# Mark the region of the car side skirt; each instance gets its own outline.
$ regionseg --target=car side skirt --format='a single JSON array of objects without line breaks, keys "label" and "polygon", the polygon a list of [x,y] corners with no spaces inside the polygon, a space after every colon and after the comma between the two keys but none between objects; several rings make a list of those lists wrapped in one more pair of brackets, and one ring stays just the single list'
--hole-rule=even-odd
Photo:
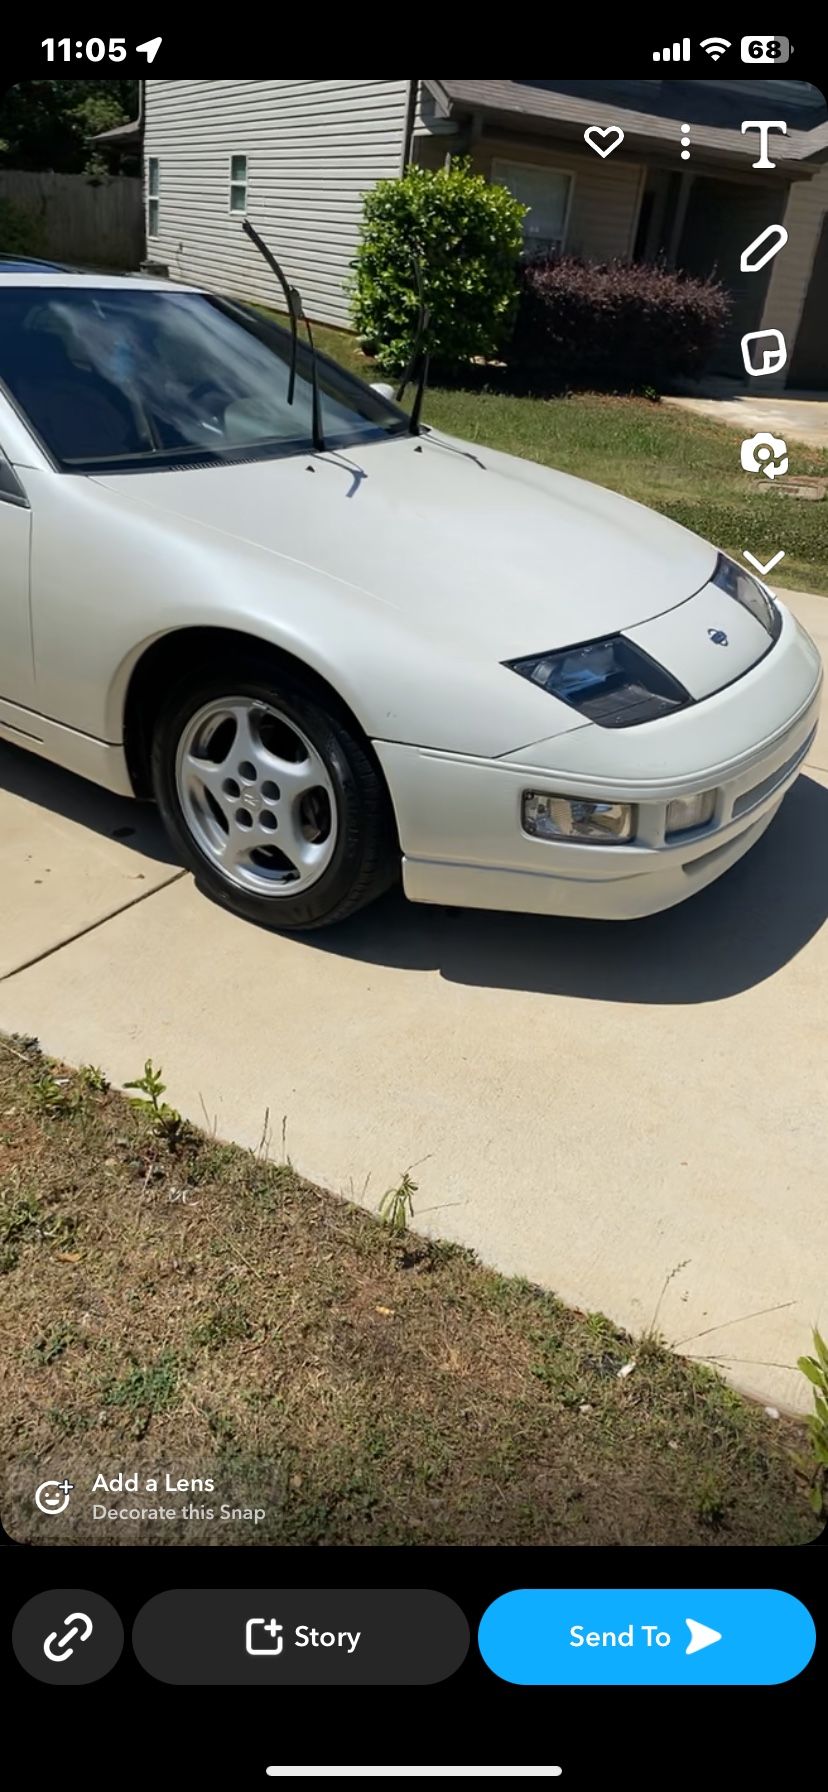
[{"label": "car side skirt", "polygon": [[34,753],[121,796],[132,797],[134,792],[127,768],[123,744],[105,742],[0,698],[0,738]]}]

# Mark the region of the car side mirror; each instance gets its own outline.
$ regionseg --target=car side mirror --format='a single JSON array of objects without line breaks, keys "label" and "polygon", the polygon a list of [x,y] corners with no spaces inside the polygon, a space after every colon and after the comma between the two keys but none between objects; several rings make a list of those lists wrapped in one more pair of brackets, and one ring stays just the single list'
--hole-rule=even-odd
[{"label": "car side mirror", "polygon": [[383,382],[371,382],[371,388],[386,400],[395,401],[395,388],[390,384]]}]

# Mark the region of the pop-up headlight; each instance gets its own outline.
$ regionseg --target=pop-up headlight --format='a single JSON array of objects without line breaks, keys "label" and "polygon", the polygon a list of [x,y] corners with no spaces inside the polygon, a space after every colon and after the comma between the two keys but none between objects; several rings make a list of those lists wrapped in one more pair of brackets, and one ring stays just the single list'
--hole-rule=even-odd
[{"label": "pop-up headlight", "polygon": [[607,728],[622,728],[648,722],[683,708],[692,701],[686,689],[645,652],[618,634],[607,639],[506,662],[508,667],[579,711],[587,719]]},{"label": "pop-up headlight", "polygon": [[721,553],[711,582],[745,607],[766,630],[774,641],[781,630],[781,612],[763,587],[749,573]]}]

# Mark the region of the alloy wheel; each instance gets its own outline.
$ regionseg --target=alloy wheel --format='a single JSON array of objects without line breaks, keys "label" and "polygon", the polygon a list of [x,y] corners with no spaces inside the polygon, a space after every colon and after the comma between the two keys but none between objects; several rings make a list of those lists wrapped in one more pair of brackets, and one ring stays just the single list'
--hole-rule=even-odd
[{"label": "alloy wheel", "polygon": [[335,790],[323,758],[303,730],[279,709],[251,697],[237,696],[209,703],[195,713],[183,731],[177,749],[175,770],[177,794],[187,826],[202,852],[229,882],[244,890],[271,897],[293,896],[311,887],[329,866],[336,844],[338,820]]}]

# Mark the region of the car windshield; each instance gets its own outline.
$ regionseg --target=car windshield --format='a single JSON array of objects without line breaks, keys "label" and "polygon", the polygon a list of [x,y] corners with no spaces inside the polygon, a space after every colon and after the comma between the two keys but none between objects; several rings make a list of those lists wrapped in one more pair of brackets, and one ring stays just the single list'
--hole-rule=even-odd
[{"label": "car windshield", "polygon": [[[312,441],[311,356],[305,344],[299,346],[294,403],[287,403],[291,347],[290,333],[244,306],[202,294],[168,289],[0,286],[0,379],[50,453],[68,471],[90,471],[113,467],[157,467],[308,451]],[[404,414],[369,387],[321,355],[317,361],[322,423],[326,445],[334,448],[407,430]]]}]

